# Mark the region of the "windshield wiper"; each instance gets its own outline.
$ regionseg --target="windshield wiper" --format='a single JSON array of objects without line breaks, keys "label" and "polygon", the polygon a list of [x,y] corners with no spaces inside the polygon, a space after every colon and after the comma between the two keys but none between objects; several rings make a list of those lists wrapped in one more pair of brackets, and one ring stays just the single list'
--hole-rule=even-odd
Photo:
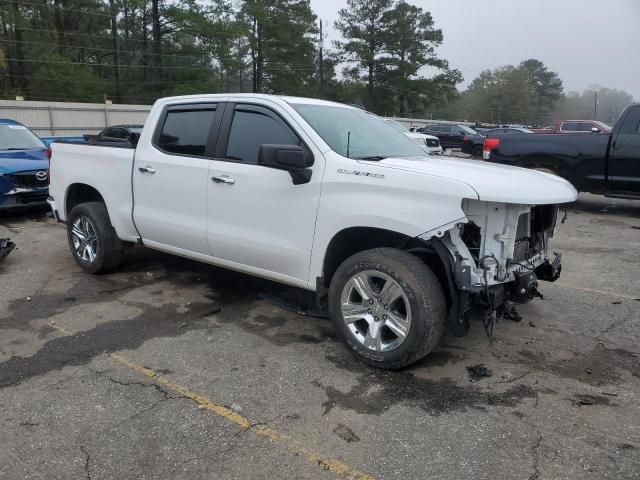
[{"label": "windshield wiper", "polygon": [[374,156],[369,156],[351,157],[351,158],[359,160],[379,161],[387,158],[389,157],[377,155],[372,155]]}]

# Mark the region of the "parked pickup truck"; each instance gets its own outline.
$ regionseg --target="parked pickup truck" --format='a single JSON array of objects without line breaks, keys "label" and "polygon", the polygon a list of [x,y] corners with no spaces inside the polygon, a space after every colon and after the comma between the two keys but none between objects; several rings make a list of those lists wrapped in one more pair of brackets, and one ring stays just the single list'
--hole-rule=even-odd
[{"label": "parked pickup truck", "polygon": [[560,134],[591,133],[611,133],[611,127],[601,122],[593,120],[561,120],[555,123],[555,127],[534,129],[530,130],[534,133],[553,134],[553,133]]},{"label": "parked pickup truck", "polygon": [[58,220],[66,222],[71,253],[81,268],[92,273],[113,269],[122,261],[126,245],[142,245],[314,291],[321,306],[327,306],[337,332],[353,353],[366,362],[382,368],[398,368],[411,364],[432,350],[447,327],[459,335],[466,332],[472,302],[485,306],[485,325],[489,331],[498,315],[512,312],[509,302],[526,302],[536,295],[537,280],[555,280],[560,274],[560,258],[548,259],[548,244],[556,226],[558,204],[576,200],[576,190],[562,178],[544,173],[480,162],[427,156],[424,150],[380,118],[361,109],[319,100],[251,94],[170,97],[155,102],[135,148],[122,144],[53,144],[50,206]]},{"label": "parked pickup truck", "polygon": [[640,198],[640,104],[627,106],[609,134],[601,133],[587,135],[581,134],[563,134],[535,135],[527,134],[497,135],[484,141],[483,158],[491,162],[537,169],[554,173],[568,180],[577,190],[621,198]]}]

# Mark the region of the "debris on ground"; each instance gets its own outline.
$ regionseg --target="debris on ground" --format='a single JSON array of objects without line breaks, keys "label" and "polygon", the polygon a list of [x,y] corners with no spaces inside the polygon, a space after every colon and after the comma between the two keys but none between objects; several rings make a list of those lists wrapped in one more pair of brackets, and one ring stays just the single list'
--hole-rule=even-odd
[{"label": "debris on ground", "polygon": [[11,242],[9,238],[3,238],[1,239],[0,240],[0,262],[10,254],[11,252],[15,247],[15,243]]},{"label": "debris on ground", "polygon": [[530,321],[529,320],[529,325],[534,328],[536,328],[536,326],[534,322]]},{"label": "debris on ground", "polygon": [[477,381],[485,377],[492,377],[492,371],[483,366],[485,364],[479,364],[477,365],[467,366],[466,368],[468,372],[471,381]]},{"label": "debris on ground", "polygon": [[516,322],[520,322],[522,319],[522,317],[517,310],[513,302],[506,302],[503,314],[503,319],[510,320]]},{"label": "debris on ground", "polygon": [[190,309],[191,303],[186,303],[184,304],[180,304],[178,305],[176,310],[178,314],[185,314],[189,312],[190,312],[191,308]]},{"label": "debris on ground", "polygon": [[356,434],[355,434],[351,428],[345,425],[339,423],[332,431],[341,438],[348,443],[356,442],[360,442],[360,437]]}]

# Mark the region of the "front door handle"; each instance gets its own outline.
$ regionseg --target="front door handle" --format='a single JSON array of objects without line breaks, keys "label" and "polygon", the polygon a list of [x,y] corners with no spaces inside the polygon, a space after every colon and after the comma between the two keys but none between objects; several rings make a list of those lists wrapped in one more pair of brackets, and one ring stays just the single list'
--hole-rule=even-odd
[{"label": "front door handle", "polygon": [[231,185],[235,184],[235,179],[232,178],[226,175],[222,175],[220,176],[216,176],[212,177],[212,181],[216,183],[223,183]]},{"label": "front door handle", "polygon": [[153,167],[149,166],[144,166],[146,167],[139,167],[139,171],[143,173],[147,173],[154,174],[156,173],[156,171]]}]

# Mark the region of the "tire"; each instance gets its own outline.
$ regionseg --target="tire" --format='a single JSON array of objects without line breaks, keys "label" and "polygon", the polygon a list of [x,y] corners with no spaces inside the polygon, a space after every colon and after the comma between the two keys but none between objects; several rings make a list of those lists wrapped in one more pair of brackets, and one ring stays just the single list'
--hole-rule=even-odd
[{"label": "tire", "polygon": [[[385,369],[399,369],[407,366],[426,356],[439,342],[445,330],[446,310],[445,298],[441,285],[436,276],[424,262],[409,253],[393,248],[379,248],[356,253],[342,263],[332,278],[329,293],[329,308],[334,327],[348,348],[356,357],[373,366]],[[373,298],[367,301],[366,292],[367,285]],[[399,295],[398,300],[387,303],[394,295]],[[365,277],[368,283],[362,288]],[[348,322],[344,318],[348,314],[350,318]]]},{"label": "tire", "polygon": [[474,157],[481,158],[483,154],[483,147],[479,145],[473,147],[471,155]]},{"label": "tire", "polygon": [[[106,206],[101,202],[95,201],[79,204],[72,209],[67,220],[67,230],[69,246],[73,257],[83,270],[90,273],[100,273],[115,269],[122,261],[124,254],[124,244],[118,237],[110,221]],[[82,233],[90,241],[83,244],[77,233]],[[90,250],[85,249],[90,242]],[[93,251],[93,256],[89,253]]]}]

